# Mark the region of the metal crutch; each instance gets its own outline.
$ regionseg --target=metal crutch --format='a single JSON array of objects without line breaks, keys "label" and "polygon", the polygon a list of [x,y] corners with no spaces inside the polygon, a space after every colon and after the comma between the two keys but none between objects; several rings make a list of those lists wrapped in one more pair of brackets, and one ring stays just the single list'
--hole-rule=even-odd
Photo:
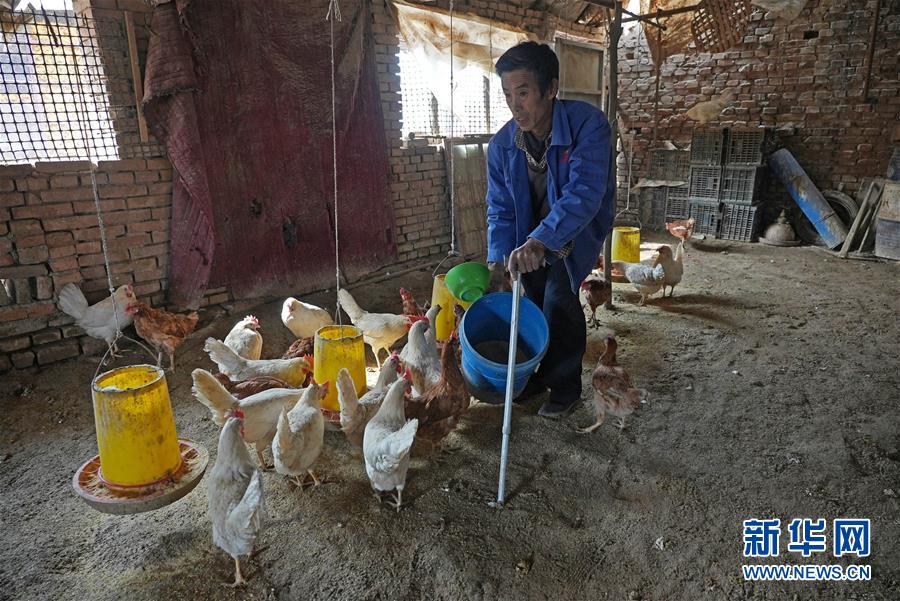
[{"label": "metal crutch", "polygon": [[507,366],[507,375],[505,396],[500,467],[497,501],[497,506],[502,507],[505,500],[505,488],[506,472],[511,424],[517,347],[520,299],[521,295],[521,282],[519,274],[511,272],[512,284],[512,308],[510,325],[509,352]]}]

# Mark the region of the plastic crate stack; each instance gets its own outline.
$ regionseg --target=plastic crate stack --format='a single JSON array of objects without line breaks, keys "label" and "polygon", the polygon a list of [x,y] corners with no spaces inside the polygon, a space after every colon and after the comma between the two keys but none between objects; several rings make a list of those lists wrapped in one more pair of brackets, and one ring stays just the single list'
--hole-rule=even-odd
[{"label": "plastic crate stack", "polygon": [[751,241],[755,230],[757,206],[762,169],[764,130],[742,131],[720,130],[694,131],[691,144],[687,212],[686,216],[695,218],[695,232],[738,241]]},{"label": "plastic crate stack", "polygon": [[687,182],[684,186],[669,186],[652,188],[648,194],[650,209],[647,219],[649,225],[660,229],[664,227],[665,222],[688,217],[689,193],[690,161],[690,153],[686,151],[659,149],[653,149],[651,153],[650,178],[656,180],[679,181]]}]

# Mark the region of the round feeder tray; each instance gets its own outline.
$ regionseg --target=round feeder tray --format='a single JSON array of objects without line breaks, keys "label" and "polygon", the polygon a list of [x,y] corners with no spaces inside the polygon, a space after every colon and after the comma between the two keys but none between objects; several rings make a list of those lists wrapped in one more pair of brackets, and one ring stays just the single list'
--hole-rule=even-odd
[{"label": "round feeder tray", "polygon": [[182,467],[172,480],[134,489],[114,489],[103,482],[100,472],[100,459],[98,455],[89,460],[80,467],[73,477],[72,486],[78,496],[95,509],[108,514],[129,515],[154,510],[170,504],[188,494],[200,482],[209,461],[209,454],[207,450],[195,442],[179,438],[179,443],[182,459]]}]

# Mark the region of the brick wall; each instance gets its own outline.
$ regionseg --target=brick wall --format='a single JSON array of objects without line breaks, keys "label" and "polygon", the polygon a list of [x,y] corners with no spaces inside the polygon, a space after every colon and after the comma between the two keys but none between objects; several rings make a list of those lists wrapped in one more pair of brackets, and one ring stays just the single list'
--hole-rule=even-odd
[{"label": "brick wall", "polygon": [[[0,371],[49,363],[106,348],[103,343],[85,336],[70,318],[56,309],[59,288],[70,282],[78,283],[91,303],[108,296],[108,286],[88,162],[78,161],[0,167],[0,300]],[[155,306],[164,306],[169,249],[169,226],[171,214],[171,167],[165,158],[100,162],[95,173],[109,248],[109,256],[114,286],[131,283],[137,295]],[[208,290],[203,305],[216,304],[230,300],[225,289]]]},{"label": "brick wall", "polygon": [[[781,143],[791,151],[820,189],[841,187],[853,195],[865,176],[883,176],[891,153],[890,134],[900,114],[900,88],[898,58],[900,43],[900,18],[895,3],[883,1],[868,103],[861,98],[867,49],[875,2],[871,0],[810,0],[797,20],[787,24],[756,8],[744,41],[727,52],[672,56],[661,67],[658,141],[671,140],[680,145],[689,143],[695,123],[683,116],[686,110],[698,102],[709,100],[729,87],[740,91],[735,101],[709,127],[755,128],[761,125],[775,129]],[[645,37],[636,30],[620,44],[620,108],[624,130],[638,131],[634,136],[634,175],[645,175],[649,166],[649,150],[654,128],[654,74]],[[782,187],[772,185],[767,191],[777,202],[789,202]],[[620,155],[619,185],[624,184],[624,161]]]}]

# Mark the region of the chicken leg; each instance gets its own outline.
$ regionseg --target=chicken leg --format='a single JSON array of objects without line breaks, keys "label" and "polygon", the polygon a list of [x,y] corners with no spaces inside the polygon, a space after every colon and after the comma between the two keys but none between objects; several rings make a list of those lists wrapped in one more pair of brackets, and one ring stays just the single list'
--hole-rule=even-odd
[{"label": "chicken leg", "polygon": [[229,584],[225,583],[224,586],[231,588],[235,588],[241,586],[246,585],[247,581],[241,574],[239,558],[234,556],[235,568],[235,579],[233,583]]},{"label": "chicken leg", "polygon": [[395,508],[398,514],[400,510],[402,505],[402,494],[403,486],[398,486],[396,489],[395,494],[393,499],[394,503],[389,503],[389,505]]},{"label": "chicken leg", "polygon": [[269,471],[272,469],[266,462],[262,449],[259,445],[255,445],[255,448],[261,471]]},{"label": "chicken leg", "polygon": [[605,408],[602,403],[602,399],[595,399],[595,403],[596,420],[594,424],[584,428],[576,428],[576,432],[580,434],[588,434],[599,428],[604,423],[605,413]]}]

